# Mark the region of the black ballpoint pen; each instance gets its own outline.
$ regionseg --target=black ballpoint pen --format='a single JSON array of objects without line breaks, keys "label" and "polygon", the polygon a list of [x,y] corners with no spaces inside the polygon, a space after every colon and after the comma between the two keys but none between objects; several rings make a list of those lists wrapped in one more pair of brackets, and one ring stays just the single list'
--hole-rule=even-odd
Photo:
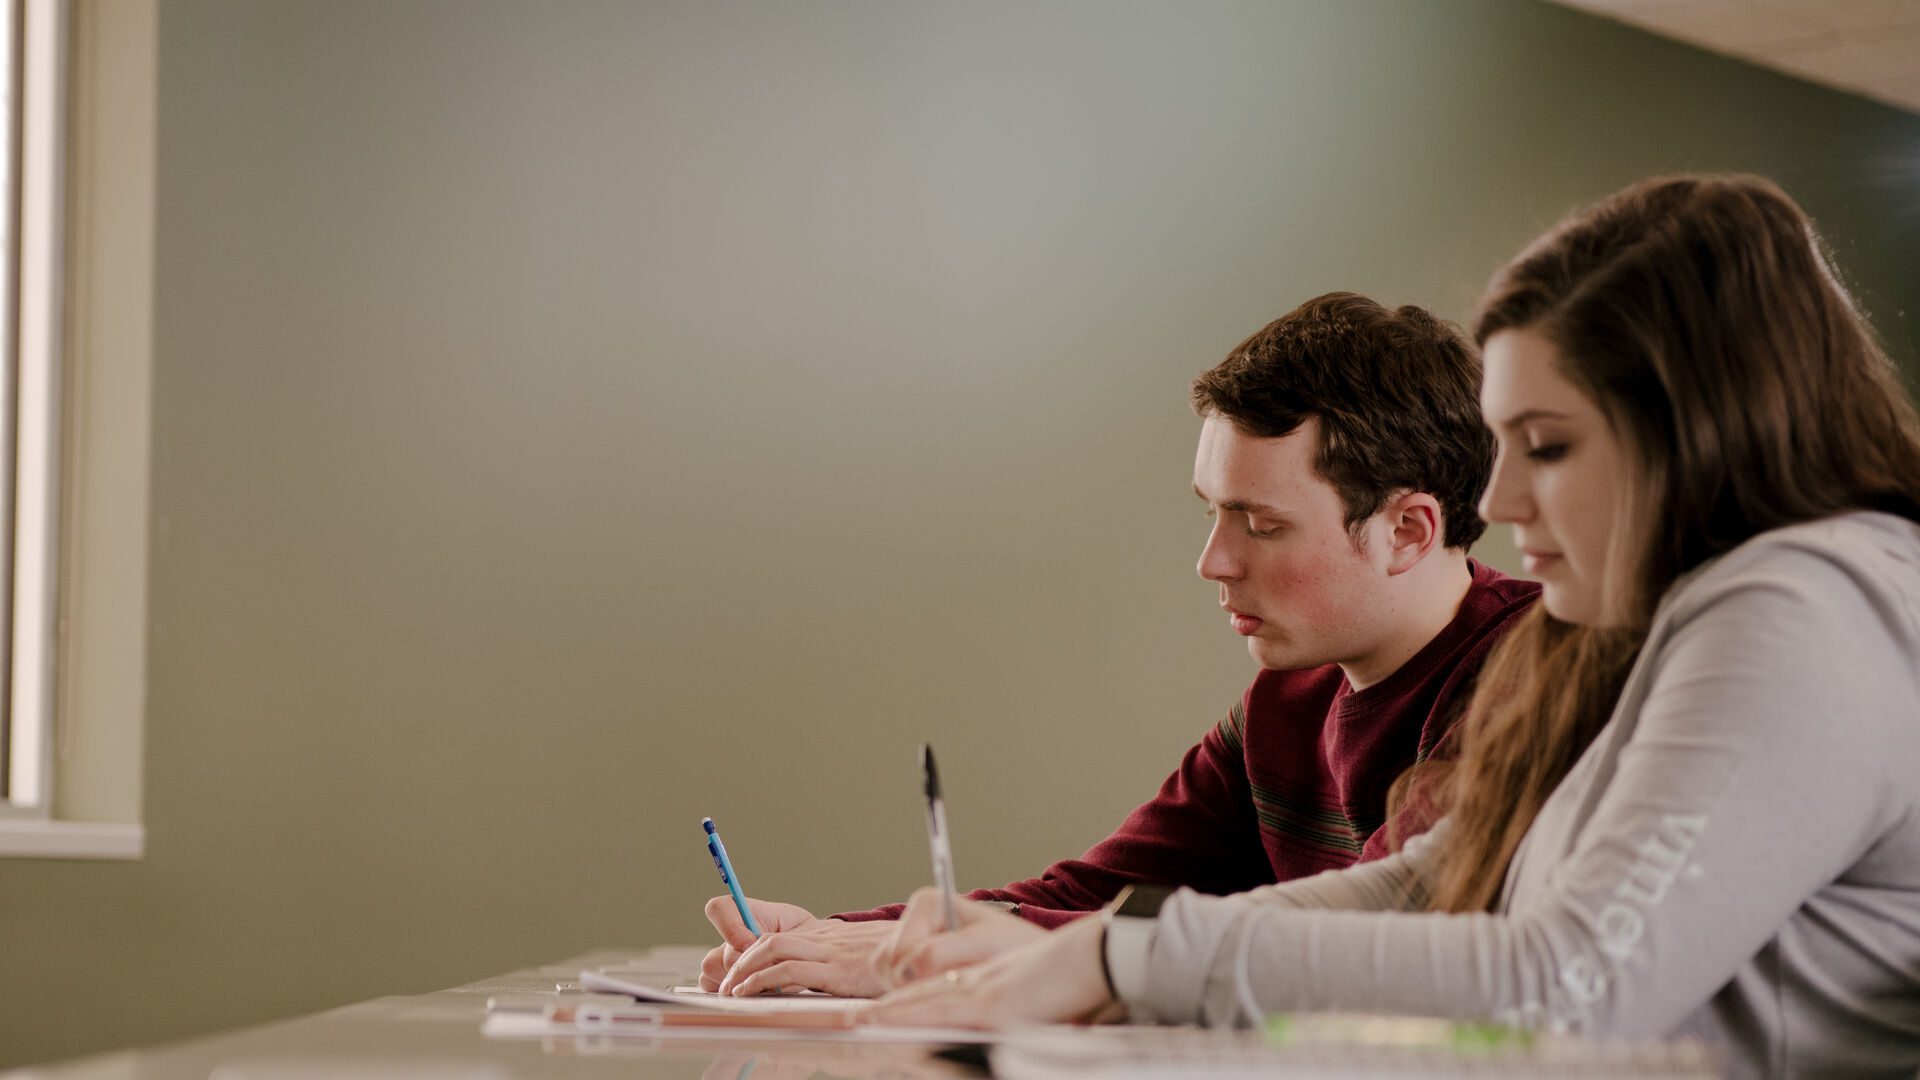
[{"label": "black ballpoint pen", "polygon": [[927,804],[927,820],[935,883],[941,894],[944,909],[946,929],[952,931],[958,928],[957,906],[952,858],[943,799],[933,752],[929,743],[921,746],[921,760]]}]

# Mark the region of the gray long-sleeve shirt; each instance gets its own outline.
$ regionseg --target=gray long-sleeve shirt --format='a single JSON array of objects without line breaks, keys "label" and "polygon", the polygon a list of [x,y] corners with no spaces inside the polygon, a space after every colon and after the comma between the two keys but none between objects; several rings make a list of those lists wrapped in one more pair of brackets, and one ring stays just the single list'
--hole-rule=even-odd
[{"label": "gray long-sleeve shirt", "polygon": [[1388,860],[1225,898],[1176,893],[1132,956],[1109,950],[1116,986],[1136,1012],[1171,1021],[1248,1023],[1256,1013],[1332,1009],[1496,1020],[1600,1036],[1700,1035],[1723,1044],[1735,1074],[1912,1073],[1920,1063],[1920,526],[1890,515],[1860,512],[1765,533],[1689,575],[1667,593],[1610,720],[1545,804],[1514,855],[1494,914],[1440,914],[1411,910],[1447,821]]}]

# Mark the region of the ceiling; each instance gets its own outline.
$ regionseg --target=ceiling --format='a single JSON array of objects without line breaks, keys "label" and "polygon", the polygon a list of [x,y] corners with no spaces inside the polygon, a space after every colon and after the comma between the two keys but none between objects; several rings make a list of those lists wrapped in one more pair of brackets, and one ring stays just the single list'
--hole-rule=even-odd
[{"label": "ceiling", "polygon": [[1558,3],[1640,27],[1650,31],[1920,113],[1920,0],[1553,0]]}]

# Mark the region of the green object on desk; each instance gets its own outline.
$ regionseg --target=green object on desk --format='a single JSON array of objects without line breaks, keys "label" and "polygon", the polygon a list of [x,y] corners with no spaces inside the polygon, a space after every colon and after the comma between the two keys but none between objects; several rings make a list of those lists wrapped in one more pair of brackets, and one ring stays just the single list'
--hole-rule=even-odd
[{"label": "green object on desk", "polygon": [[1265,1025],[1266,1042],[1275,1047],[1310,1045],[1379,1045],[1451,1049],[1464,1054],[1477,1054],[1501,1049],[1530,1048],[1536,1040],[1534,1031],[1488,1022],[1454,1022],[1436,1019],[1313,1014],[1309,1015],[1278,1014],[1268,1018]]},{"label": "green object on desk", "polygon": [[1531,1047],[1536,1036],[1533,1031],[1490,1022],[1467,1022],[1453,1024],[1453,1046],[1457,1049],[1467,1051],[1480,1051],[1504,1047]]}]

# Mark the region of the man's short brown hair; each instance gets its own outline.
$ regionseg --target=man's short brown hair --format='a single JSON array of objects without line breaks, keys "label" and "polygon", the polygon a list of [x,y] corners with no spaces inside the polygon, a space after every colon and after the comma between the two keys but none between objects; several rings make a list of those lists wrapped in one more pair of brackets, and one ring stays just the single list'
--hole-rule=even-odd
[{"label": "man's short brown hair", "polygon": [[1259,331],[1191,383],[1192,402],[1197,414],[1224,416],[1242,433],[1260,438],[1289,435],[1311,416],[1319,419],[1319,444],[1313,465],[1344,499],[1347,526],[1354,534],[1396,494],[1412,491],[1430,493],[1442,506],[1445,547],[1465,549],[1485,531],[1476,507],[1491,474],[1495,442],[1481,420],[1477,398],[1480,368],[1477,352],[1459,328],[1412,304],[1391,310],[1359,294],[1334,292],[1312,299]]}]

